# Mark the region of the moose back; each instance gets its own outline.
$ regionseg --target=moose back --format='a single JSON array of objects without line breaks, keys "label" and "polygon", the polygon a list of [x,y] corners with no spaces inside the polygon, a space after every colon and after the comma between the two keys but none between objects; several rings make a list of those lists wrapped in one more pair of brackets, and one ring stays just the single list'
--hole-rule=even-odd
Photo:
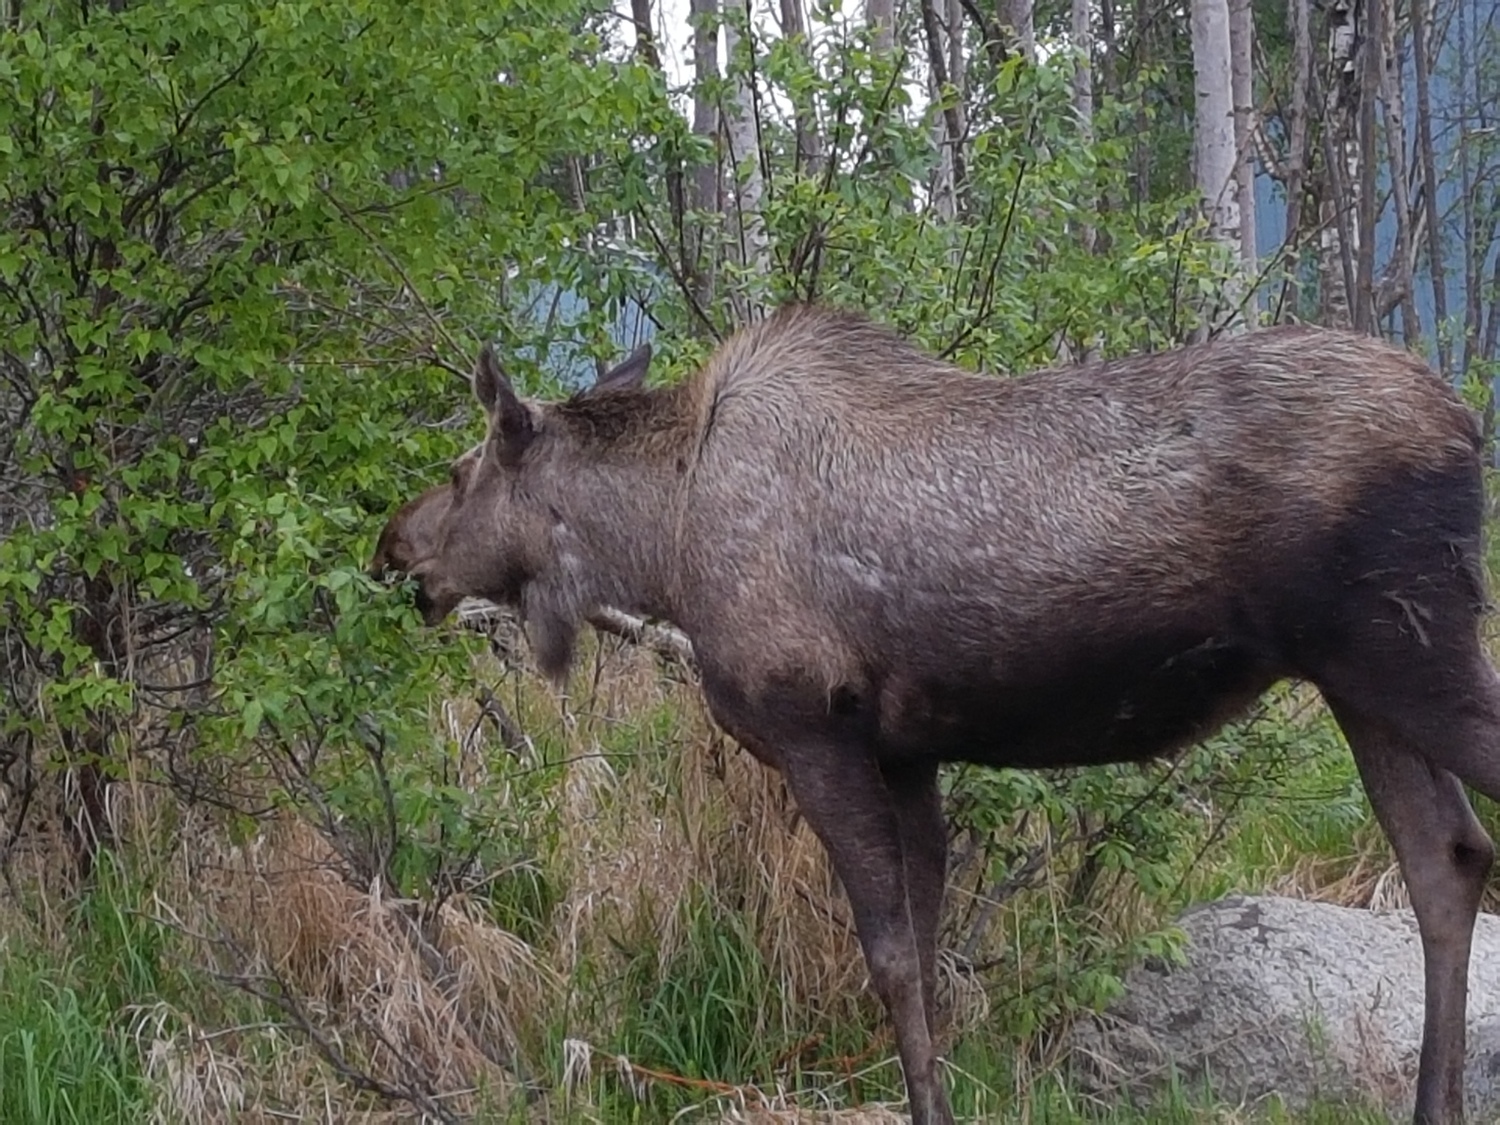
[{"label": "moose back", "polygon": [[1459,779],[1500,800],[1500,683],[1480,644],[1482,482],[1478,426],[1470,411],[1415,357],[1369,338],[1302,327],[1275,328],[1176,351],[1007,379],[975,376],[938,360],[856,314],[793,305],[732,336],[697,374],[676,386],[647,389],[639,353],[595,388],[551,404],[519,399],[489,348],[480,354],[473,382],[489,431],[440,484],[404,506],[382,533],[377,569],[392,561],[419,581],[418,603],[433,624],[468,595],[516,606],[545,673],[566,674],[581,624],[604,606],[667,619],[691,637],[711,713],[739,743],[782,772],[847,890],[873,984],[892,1018],[916,1125],[952,1120],[934,1046],[934,962],[947,855],[936,768],[948,760],[1033,768],[1145,759],[1206,737],[1279,680],[1295,676],[1318,686],[1348,738],[1376,813],[1397,850],[1419,924],[1426,963],[1426,1021],[1416,1101],[1419,1122],[1461,1121],[1469,941],[1494,851],[1465,798]]}]

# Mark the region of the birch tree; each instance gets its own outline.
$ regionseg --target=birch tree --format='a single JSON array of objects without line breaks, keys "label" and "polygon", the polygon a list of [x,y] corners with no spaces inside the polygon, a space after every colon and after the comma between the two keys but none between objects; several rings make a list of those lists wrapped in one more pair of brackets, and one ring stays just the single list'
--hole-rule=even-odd
[{"label": "birch tree", "polygon": [[1427,0],[1410,0],[1415,95],[1417,103],[1415,119],[1418,157],[1422,178],[1422,201],[1428,257],[1432,281],[1437,350],[1440,370],[1446,374],[1451,373],[1451,352],[1446,333],[1448,313],[1442,237],[1436,194],[1437,176],[1432,127],[1429,39],[1431,9]]},{"label": "birch tree", "polygon": [[[806,92],[799,95],[794,91],[796,151],[795,168],[799,172],[816,176],[822,156],[822,143],[811,92]],[[808,43],[806,21],[801,0],[780,0],[781,30],[783,38],[808,68],[813,69]]]},{"label": "birch tree", "polygon": [[712,218],[719,210],[718,142],[720,119],[714,89],[719,77],[719,19],[718,0],[691,0],[694,83],[692,132],[707,153],[694,168],[688,191],[688,204],[696,218],[696,235],[691,274],[688,280],[688,288],[699,311],[696,323],[703,324],[703,315],[714,303],[716,272],[712,240],[706,237]]},{"label": "birch tree", "polygon": [[1308,0],[1288,0],[1288,13],[1291,30],[1293,71],[1291,97],[1285,111],[1285,125],[1288,138],[1284,176],[1286,204],[1282,267],[1287,276],[1277,308],[1280,313],[1292,305],[1301,241],[1304,196],[1306,192],[1309,157],[1309,110],[1313,63]]},{"label": "birch tree", "polygon": [[1094,43],[1091,19],[1091,0],[1071,0],[1070,13],[1070,29],[1076,60],[1073,75],[1073,103],[1085,138],[1092,138],[1093,114],[1093,67],[1092,62]]},{"label": "birch tree", "polygon": [[1379,209],[1377,133],[1377,101],[1384,76],[1383,53],[1385,0],[1362,0],[1364,24],[1360,31],[1357,53],[1355,96],[1358,139],[1357,175],[1351,175],[1350,180],[1359,184],[1356,200],[1357,231],[1355,241],[1356,283],[1351,302],[1351,318],[1355,329],[1374,334],[1377,330],[1374,297],[1376,230]]},{"label": "birch tree", "polygon": [[873,47],[877,54],[888,56],[893,53],[895,44],[895,17],[894,0],[866,0],[866,20],[871,33]]},{"label": "birch tree", "polygon": [[939,215],[950,220],[957,216],[964,178],[963,143],[967,129],[962,84],[963,69],[961,8],[956,0],[919,0],[928,54],[929,87],[936,109],[933,125],[934,137],[939,156],[934,185],[935,204]]},{"label": "birch tree", "polygon": [[1254,20],[1251,0],[1229,0],[1229,32],[1231,59],[1231,78],[1236,156],[1235,170],[1239,224],[1241,265],[1247,278],[1256,276],[1257,256],[1254,187],[1255,167],[1254,163],[1256,120],[1253,85]]},{"label": "birch tree", "polygon": [[1359,154],[1356,142],[1355,109],[1358,87],[1355,65],[1356,14],[1354,0],[1334,0],[1328,9],[1329,77],[1323,98],[1322,151],[1324,174],[1320,192],[1319,283],[1322,322],[1332,326],[1352,325],[1351,301],[1356,282],[1354,267],[1359,229],[1352,219],[1358,212],[1358,196],[1361,184]]},{"label": "birch tree", "polygon": [[1396,20],[1388,19],[1383,22],[1383,64],[1381,98],[1385,107],[1385,136],[1397,230],[1396,256],[1387,272],[1386,280],[1376,295],[1376,318],[1383,317],[1393,304],[1399,304],[1402,317],[1402,336],[1408,342],[1416,340],[1422,331],[1415,302],[1414,279],[1416,239],[1412,231],[1417,218],[1413,213],[1409,190],[1404,84],[1396,35]]},{"label": "birch tree", "polygon": [[[1236,184],[1237,155],[1231,75],[1230,17],[1228,0],[1192,0],[1191,32],[1194,67],[1194,176],[1209,216],[1211,235],[1236,257],[1240,254],[1241,221]],[[1230,293],[1226,298],[1237,306],[1239,294]]]},{"label": "birch tree", "polygon": [[760,283],[770,275],[769,246],[762,214],[764,203],[764,178],[761,163],[760,119],[756,91],[756,48],[753,31],[750,0],[731,0],[723,25],[727,57],[729,61],[730,97],[724,109],[723,137],[725,142],[734,253],[739,269],[739,281],[730,297],[735,320],[742,324],[756,317],[761,311]]},{"label": "birch tree", "polygon": [[1034,21],[1034,0],[999,0],[999,19],[1001,26],[1009,32],[1012,38],[1011,47],[1033,64],[1036,60],[1036,41]]}]

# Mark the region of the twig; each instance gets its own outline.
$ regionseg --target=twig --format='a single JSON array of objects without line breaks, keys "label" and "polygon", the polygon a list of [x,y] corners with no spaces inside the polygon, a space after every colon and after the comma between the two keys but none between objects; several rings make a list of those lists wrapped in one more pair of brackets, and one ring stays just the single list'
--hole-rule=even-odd
[{"label": "twig", "polygon": [[495,725],[505,749],[513,754],[519,754],[527,748],[528,739],[521,727],[510,715],[488,687],[481,686],[477,698],[481,708],[481,713],[470,733],[471,738],[484,718],[489,718]]},{"label": "twig", "polygon": [[[299,1003],[291,997],[280,977],[260,977],[245,973],[212,972],[215,978],[280,1010],[297,1030],[303,1034],[332,1068],[346,1081],[355,1087],[394,1102],[404,1102],[448,1125],[459,1125],[460,1118],[441,1104],[429,1093],[411,1086],[400,1086],[385,1082],[351,1063],[336,1044],[314,1023]],[[220,941],[241,956],[243,951],[230,939],[224,938]],[[381,1034],[384,1044],[390,1050],[393,1045]]]},{"label": "twig", "polygon": [[[353,211],[348,208],[324,186],[320,183],[318,189],[340,213],[371,245],[399,277],[433,330],[456,355],[462,355],[467,352],[448,331],[424,299],[402,264],[366,226]],[[458,370],[443,362],[442,367],[451,371]],[[438,357],[434,354],[432,358],[436,362]]]},{"label": "twig", "polygon": [[695,667],[695,658],[690,639],[673,627],[656,624],[612,608],[605,608],[589,616],[588,621],[596,630],[619,637],[629,642],[649,649],[659,656],[689,668]]}]

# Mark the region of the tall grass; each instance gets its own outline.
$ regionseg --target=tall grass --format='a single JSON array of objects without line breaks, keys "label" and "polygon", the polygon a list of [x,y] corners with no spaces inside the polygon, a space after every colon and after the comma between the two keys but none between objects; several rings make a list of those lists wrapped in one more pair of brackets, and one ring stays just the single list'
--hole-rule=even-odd
[{"label": "tall grass", "polygon": [[160,992],[153,927],[141,924],[123,905],[131,892],[116,865],[106,859],[97,886],[69,910],[64,940],[47,941],[33,928],[12,927],[0,936],[0,1122],[80,1125],[145,1119],[153,1102],[143,1059],[131,1032],[133,1002]]},{"label": "tall grass", "polygon": [[[650,656],[603,643],[563,696],[512,673],[494,691],[528,739],[508,748],[486,736],[481,706],[457,692],[434,708],[432,741],[400,764],[401,778],[442,777],[444,787],[404,823],[391,867],[396,884],[356,875],[350,849],[371,836],[347,820],[334,837],[308,807],[286,806],[256,825],[135,782],[116,787],[119,848],[91,892],[72,902],[51,886],[62,849],[37,840],[26,905],[39,924],[0,912],[0,1122],[341,1120],[462,1119],[513,1121],[789,1121],[807,1109],[869,1122],[892,1120],[902,1097],[899,1069],[833,874],[781,783],[712,728],[692,685],[663,674]],[[1384,841],[1371,828],[1350,760],[1322,710],[1291,693],[1258,724],[1233,730],[1202,762],[1203,776],[1172,776],[1153,821],[1090,855],[1062,839],[1071,821],[1014,815],[984,845],[961,838],[946,945],[971,951],[945,960],[940,991],[950,1025],[949,1078],[958,1112],[980,1120],[1073,1123],[1360,1121],[1358,1117],[1217,1105],[1202,1091],[1171,1090],[1154,1106],[1099,1106],[1066,1084],[1057,1021],[1101,995],[1134,947],[1160,933],[1180,906],[1227,891],[1269,889],[1356,901],[1397,885]],[[976,898],[1031,847],[1052,848],[1031,887],[986,912]],[[450,855],[450,839],[483,839],[481,858],[465,866]],[[1063,777],[1038,799],[1088,796]],[[490,657],[476,654],[475,677],[494,682]]]}]

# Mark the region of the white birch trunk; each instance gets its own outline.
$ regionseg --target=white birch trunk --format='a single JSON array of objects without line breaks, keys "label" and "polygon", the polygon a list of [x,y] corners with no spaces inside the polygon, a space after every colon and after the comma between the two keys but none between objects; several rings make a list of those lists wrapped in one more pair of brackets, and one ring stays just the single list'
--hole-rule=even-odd
[{"label": "white birch trunk", "polygon": [[1091,14],[1091,0],[1071,0],[1070,28],[1077,61],[1072,83],[1074,106],[1085,138],[1092,141],[1093,107],[1092,89],[1093,77],[1092,65],[1093,41]]},{"label": "white birch trunk", "polygon": [[724,23],[725,40],[732,94],[724,110],[724,133],[729,169],[728,181],[733,214],[736,256],[742,271],[731,298],[736,322],[745,324],[761,314],[765,289],[762,284],[769,274],[769,247],[762,216],[764,185],[761,166],[759,118],[755,88],[755,43],[750,34],[750,0],[730,0]]},{"label": "white birch trunk", "polygon": [[1003,28],[1007,28],[1013,37],[1012,48],[1020,53],[1030,62],[1035,63],[1037,58],[1034,19],[1034,0],[999,0],[999,20]]},{"label": "white birch trunk", "polygon": [[894,50],[894,0],[866,0],[866,16],[867,24],[872,33],[873,48],[877,53],[888,54]]},{"label": "white birch trunk", "polygon": [[[1234,123],[1228,0],[1192,0],[1191,31],[1195,84],[1194,157],[1195,179],[1207,210],[1212,237],[1222,243],[1237,261],[1240,251],[1240,218],[1236,174],[1237,154]],[[1230,286],[1224,297],[1231,307],[1237,307],[1244,292],[1240,287]]]},{"label": "white birch trunk", "polygon": [[695,167],[688,185],[688,208],[697,215],[696,240],[693,256],[692,292],[701,312],[707,313],[715,300],[719,222],[721,218],[720,181],[718,152],[720,124],[717,102],[711,91],[719,76],[718,0],[690,0],[693,23],[694,92],[692,132],[714,149],[714,155]]},{"label": "white birch trunk", "polygon": [[1329,47],[1331,78],[1324,97],[1325,182],[1320,201],[1319,276],[1323,323],[1333,327],[1348,327],[1352,324],[1351,291],[1354,286],[1354,266],[1358,253],[1358,224],[1360,183],[1358,143],[1354,126],[1354,95],[1358,87],[1354,61],[1355,39],[1355,0],[1333,0],[1328,10]]}]

